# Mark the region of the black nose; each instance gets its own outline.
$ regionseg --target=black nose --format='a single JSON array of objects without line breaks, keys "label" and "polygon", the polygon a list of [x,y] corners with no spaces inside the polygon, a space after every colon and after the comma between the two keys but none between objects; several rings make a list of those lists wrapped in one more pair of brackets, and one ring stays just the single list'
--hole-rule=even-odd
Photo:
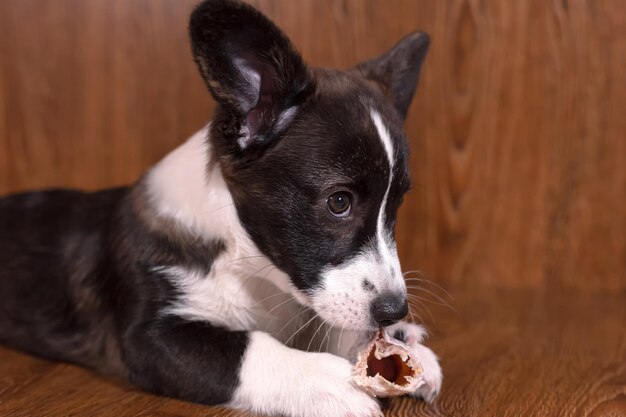
[{"label": "black nose", "polygon": [[408,312],[408,306],[406,297],[403,295],[398,296],[393,294],[387,293],[379,296],[372,302],[371,309],[371,313],[375,322],[381,327],[385,327],[391,325],[405,317]]}]

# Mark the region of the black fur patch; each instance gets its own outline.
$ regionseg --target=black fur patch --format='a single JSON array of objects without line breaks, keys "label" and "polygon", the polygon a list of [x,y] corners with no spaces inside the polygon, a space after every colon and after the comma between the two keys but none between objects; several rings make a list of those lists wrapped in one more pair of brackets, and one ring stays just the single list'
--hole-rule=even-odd
[{"label": "black fur patch", "polygon": [[0,328],[0,340],[14,347],[48,358],[72,362],[108,373],[124,374],[118,339],[115,330],[114,312],[104,295],[109,282],[109,255],[106,238],[111,226],[111,214],[126,193],[125,188],[91,194],[62,190],[14,195],[0,200]]}]

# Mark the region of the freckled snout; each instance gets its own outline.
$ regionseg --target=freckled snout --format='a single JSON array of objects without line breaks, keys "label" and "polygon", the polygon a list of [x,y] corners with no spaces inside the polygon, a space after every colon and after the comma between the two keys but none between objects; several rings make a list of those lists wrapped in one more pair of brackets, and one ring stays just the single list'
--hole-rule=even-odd
[{"label": "freckled snout", "polygon": [[385,293],[375,298],[372,302],[370,310],[373,319],[378,326],[383,327],[389,326],[404,318],[408,313],[408,305],[406,296],[402,294]]}]

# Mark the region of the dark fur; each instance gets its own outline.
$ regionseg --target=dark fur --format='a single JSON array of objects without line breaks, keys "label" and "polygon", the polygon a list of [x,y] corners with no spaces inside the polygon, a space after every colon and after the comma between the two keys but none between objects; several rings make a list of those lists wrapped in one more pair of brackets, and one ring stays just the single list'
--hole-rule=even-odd
[{"label": "dark fur", "polygon": [[0,339],[11,346],[45,357],[70,361],[107,372],[122,372],[123,368],[118,341],[112,337],[116,334],[113,311],[107,294],[111,294],[108,260],[111,252],[107,237],[112,229],[112,215],[128,191],[118,189],[91,194],[69,191],[50,191],[16,195],[0,199],[0,229],[2,233],[0,244]]},{"label": "dark fur", "polygon": [[[258,247],[304,291],[314,288],[321,266],[338,264],[372,237],[377,223],[368,207],[379,203],[385,192],[388,166],[371,120],[362,117],[356,104],[374,106],[389,122],[396,152],[395,178],[387,207],[387,221],[393,226],[397,209],[409,185],[406,144],[401,125],[410,103],[429,39],[421,34],[413,34],[401,41],[393,52],[348,71],[308,69],[282,32],[255,9],[233,1],[212,1],[203,2],[192,14],[190,28],[194,57],[211,92],[218,102],[211,129],[215,158],[221,165],[241,221]],[[153,213],[140,180],[134,187],[91,193],[58,190],[16,195],[0,199],[0,340],[5,344],[47,358],[69,362],[126,377],[143,388],[161,394],[209,404],[227,402],[238,385],[237,371],[248,342],[248,333],[231,331],[205,322],[189,321],[159,313],[178,295],[174,287],[154,268],[164,265],[184,265],[209,272],[216,256],[225,248],[223,242],[207,240],[187,234]],[[338,189],[351,190],[359,204],[350,221],[320,216],[326,196]],[[233,64],[233,55],[262,75],[258,95]],[[295,106],[299,109],[284,125],[279,122],[282,113]],[[243,126],[249,131],[244,150],[238,144]]]},{"label": "dark fur", "polygon": [[[170,284],[152,269],[159,265],[191,265],[207,269],[222,247],[221,242],[200,242],[197,238],[172,232],[165,234],[159,230],[168,230],[167,225],[155,230],[145,219],[153,214],[141,210],[142,197],[140,184],[133,189],[125,188],[95,193],[83,193],[72,191],[49,191],[11,196],[0,200],[0,228],[3,232],[0,255],[0,286],[2,297],[0,316],[0,340],[11,346],[43,357],[71,362],[107,373],[126,376],[139,385],[152,391],[185,399],[214,403],[226,402],[237,381],[235,369],[245,349],[247,337],[245,333],[229,332],[206,323],[185,321],[174,317],[161,318],[159,313],[177,294]],[[208,374],[196,365],[197,357],[213,358],[221,357],[223,361],[216,361]],[[186,359],[189,365],[180,367]]]}]

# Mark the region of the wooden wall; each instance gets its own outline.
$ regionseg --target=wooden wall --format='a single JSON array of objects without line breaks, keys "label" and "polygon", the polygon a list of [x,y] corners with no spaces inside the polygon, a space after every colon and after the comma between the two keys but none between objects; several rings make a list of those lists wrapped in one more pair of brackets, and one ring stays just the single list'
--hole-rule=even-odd
[{"label": "wooden wall", "polygon": [[[418,28],[431,33],[433,43],[406,127],[412,143],[412,168],[416,186],[402,210],[398,227],[399,248],[405,269],[423,269],[429,277],[454,283],[536,288],[542,286],[606,289],[626,289],[626,2],[619,0],[448,0],[258,0],[252,2],[282,26],[312,65],[345,67],[383,51],[403,35]],[[192,63],[186,33],[186,20],[195,0],[1,0],[0,5],[0,193],[55,186],[95,189],[131,182],[209,119],[213,105]]]}]

